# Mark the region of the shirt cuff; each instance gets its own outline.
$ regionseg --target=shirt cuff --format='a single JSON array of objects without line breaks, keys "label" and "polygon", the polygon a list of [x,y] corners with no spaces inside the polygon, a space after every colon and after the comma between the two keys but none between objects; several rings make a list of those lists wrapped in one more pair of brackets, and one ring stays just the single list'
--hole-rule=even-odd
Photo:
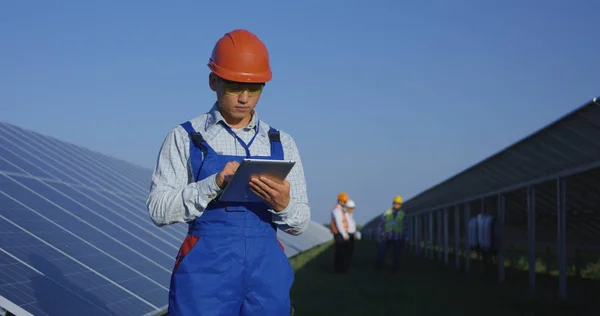
[{"label": "shirt cuff", "polygon": [[275,223],[276,220],[276,223],[281,221],[283,222],[292,215],[292,214],[291,210],[295,208],[296,204],[296,202],[292,199],[291,198],[286,208],[284,208],[281,212],[277,212],[273,209],[269,208],[269,210],[273,215],[273,219]]},{"label": "shirt cuff", "polygon": [[223,191],[220,189],[216,182],[216,174],[214,174],[202,180],[197,182],[198,196],[198,203],[203,209],[215,198]]}]

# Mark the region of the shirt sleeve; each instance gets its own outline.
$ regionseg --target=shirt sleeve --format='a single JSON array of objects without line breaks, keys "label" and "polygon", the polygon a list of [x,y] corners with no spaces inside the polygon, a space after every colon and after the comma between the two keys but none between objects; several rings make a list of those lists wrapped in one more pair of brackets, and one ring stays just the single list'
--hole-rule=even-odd
[{"label": "shirt sleeve", "polygon": [[348,233],[345,230],[343,225],[342,214],[343,211],[339,208],[336,207],[332,212],[337,229],[343,237],[348,237]]},{"label": "shirt sleeve", "polygon": [[379,223],[378,229],[381,237],[383,238],[385,233],[384,227],[385,223],[385,214],[386,213],[382,214],[380,218]]},{"label": "shirt sleeve", "polygon": [[346,213],[346,215],[348,223],[348,233],[351,233],[355,234],[357,230],[356,225],[356,223],[353,217],[354,214]]},{"label": "shirt sleeve", "polygon": [[169,132],[160,149],[155,169],[152,176],[150,191],[146,201],[146,205],[151,219],[155,225],[160,226],[181,222],[188,222],[202,215],[205,208],[221,191],[216,182],[216,174],[197,182],[192,182],[189,170],[189,139],[182,127],[178,126]]},{"label": "shirt sleeve", "polygon": [[286,179],[290,184],[290,201],[287,207],[279,213],[271,209],[272,217],[272,222],[277,225],[279,229],[291,235],[300,235],[307,228],[310,223],[311,217],[311,213],[302,161],[296,144],[293,138],[288,134],[281,132],[281,140],[286,160],[293,160],[296,162]]}]

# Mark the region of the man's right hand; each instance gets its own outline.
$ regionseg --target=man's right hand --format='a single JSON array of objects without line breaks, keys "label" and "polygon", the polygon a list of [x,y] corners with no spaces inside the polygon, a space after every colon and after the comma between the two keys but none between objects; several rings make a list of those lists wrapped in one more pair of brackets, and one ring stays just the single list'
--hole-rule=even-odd
[{"label": "man's right hand", "polygon": [[236,161],[229,161],[223,168],[216,176],[216,183],[219,187],[220,189],[224,189],[238,168],[240,164]]}]

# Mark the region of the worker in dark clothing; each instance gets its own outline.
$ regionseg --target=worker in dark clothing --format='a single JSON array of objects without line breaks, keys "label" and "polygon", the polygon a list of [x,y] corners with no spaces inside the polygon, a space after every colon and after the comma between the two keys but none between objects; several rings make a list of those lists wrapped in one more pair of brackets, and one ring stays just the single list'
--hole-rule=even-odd
[{"label": "worker in dark clothing", "polygon": [[377,260],[376,268],[382,271],[385,255],[389,247],[394,247],[394,253],[392,265],[392,272],[397,272],[400,258],[404,249],[405,243],[408,239],[408,222],[405,218],[405,213],[401,209],[402,203],[403,201],[401,196],[396,196],[393,200],[392,208],[385,211],[381,217],[379,229],[380,230],[381,242]]}]

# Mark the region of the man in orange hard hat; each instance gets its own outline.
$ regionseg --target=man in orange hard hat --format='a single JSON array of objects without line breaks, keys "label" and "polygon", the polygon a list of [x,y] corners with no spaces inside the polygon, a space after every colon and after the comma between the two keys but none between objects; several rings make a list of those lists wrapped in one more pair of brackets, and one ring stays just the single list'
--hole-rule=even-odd
[{"label": "man in orange hard hat", "polygon": [[335,246],[334,257],[334,271],[337,273],[345,273],[347,269],[347,265],[349,241],[349,225],[347,215],[345,210],[345,206],[349,199],[348,193],[342,192],[338,194],[338,195],[336,204],[331,213],[330,226],[330,230],[334,237]]},{"label": "man in orange hard hat", "polygon": [[[150,217],[157,226],[183,222],[189,223],[188,233],[179,251],[172,273],[169,298],[168,315],[285,315],[290,313],[290,291],[294,278],[293,270],[276,237],[277,228],[291,235],[299,235],[308,227],[311,218],[303,168],[298,149],[292,137],[260,120],[255,109],[266,84],[272,77],[267,47],[256,35],[246,30],[237,29],[225,34],[215,45],[208,66],[211,71],[208,78],[209,87],[216,95],[217,100],[208,112],[177,126],[168,133],[160,151],[147,202]],[[260,202],[225,203],[218,199],[244,158],[254,158],[297,161],[286,180],[282,182],[263,175],[251,177],[248,185],[252,193],[260,198]]]}]

